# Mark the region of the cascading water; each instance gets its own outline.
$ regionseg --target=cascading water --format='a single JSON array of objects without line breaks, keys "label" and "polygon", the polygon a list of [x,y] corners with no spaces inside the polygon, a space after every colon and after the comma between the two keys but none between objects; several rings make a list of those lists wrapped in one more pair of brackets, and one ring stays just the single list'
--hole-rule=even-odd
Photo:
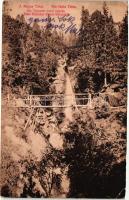
[{"label": "cascading water", "polygon": [[73,119],[72,117],[73,107],[76,107],[76,102],[75,95],[73,91],[72,85],[70,79],[69,74],[65,71],[66,61],[64,58],[61,58],[58,63],[59,64],[58,71],[58,75],[57,75],[59,79],[61,79],[60,75],[61,77],[63,74],[65,81],[62,83],[60,80],[60,85],[58,85],[56,91],[60,90],[59,89],[59,87],[65,89],[61,91],[63,92],[61,93],[64,93],[64,104],[66,107],[64,108],[65,118],[70,121],[74,120]]},{"label": "cascading water", "polygon": [[74,107],[76,107],[76,103],[75,94],[74,94],[70,79],[69,75],[67,73],[66,75],[66,79],[65,88],[64,103],[66,106],[65,110],[64,111],[66,118],[70,120],[71,121],[73,120],[72,115],[73,110],[71,109]]},{"label": "cascading water", "polygon": [[[60,131],[65,133],[65,132],[67,129],[69,124],[73,119],[73,108],[76,107],[76,101],[74,92],[72,86],[71,81],[69,75],[66,71],[65,69],[66,65],[66,61],[64,58],[60,58],[58,61],[58,65],[57,74],[56,78],[54,82],[54,86],[56,94],[58,94],[56,98],[55,98],[53,102],[53,107],[55,104],[55,108],[53,108],[53,110],[56,114],[56,112],[60,112],[60,110],[63,110],[65,117],[60,125],[61,125],[59,129],[57,131],[56,127],[57,128],[56,122],[54,125],[55,127],[55,131],[51,132],[50,136],[49,141],[52,146],[57,149],[63,149],[64,136],[60,134]],[[61,185],[62,191],[58,193],[60,197],[66,197],[66,195],[67,195],[70,182],[67,174],[68,170],[68,168],[67,166],[65,170],[65,167],[64,170],[62,174],[62,178]],[[60,98],[57,97],[63,97],[63,102],[62,106],[65,105],[65,107],[60,109],[59,107],[58,109],[58,105],[60,105]],[[52,195],[55,196],[55,192],[57,196],[58,191],[54,190]],[[61,170],[59,167],[58,170]]]}]

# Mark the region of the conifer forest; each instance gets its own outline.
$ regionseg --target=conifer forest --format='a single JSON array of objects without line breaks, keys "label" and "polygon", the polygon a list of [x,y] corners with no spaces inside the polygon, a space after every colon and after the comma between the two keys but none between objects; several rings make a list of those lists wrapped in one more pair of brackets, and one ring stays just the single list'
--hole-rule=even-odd
[{"label": "conifer forest", "polygon": [[23,14],[19,14],[14,18],[7,12],[3,11],[2,38],[2,129],[1,175],[1,196],[8,197],[65,198],[123,198],[126,191],[126,151],[127,119],[127,70],[128,38],[128,15],[127,11],[124,13],[123,18],[120,22],[115,22],[113,15],[108,6],[104,1],[101,10],[96,9],[91,13],[85,5],[81,7],[80,14],[80,25],[78,35],[74,31],[67,34],[52,28],[51,23],[51,16],[48,15],[47,23],[45,28],[41,29],[40,25],[36,20],[30,25]]}]

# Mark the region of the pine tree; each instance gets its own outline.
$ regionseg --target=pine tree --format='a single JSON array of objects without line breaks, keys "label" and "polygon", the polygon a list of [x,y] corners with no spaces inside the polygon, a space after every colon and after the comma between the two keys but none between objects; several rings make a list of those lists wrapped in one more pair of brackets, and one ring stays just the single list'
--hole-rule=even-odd
[{"label": "pine tree", "polygon": [[25,18],[25,17],[22,13],[21,17],[21,21],[22,23],[26,23]]},{"label": "pine tree", "polygon": [[[126,87],[127,85],[127,70],[128,54],[128,14],[127,11],[124,17],[120,28],[119,41],[119,48],[117,52],[117,65],[120,72],[119,71],[119,75],[121,78],[121,86],[123,83]],[[126,91],[125,92],[126,94]]]},{"label": "pine tree", "polygon": [[104,16],[108,18],[108,10],[107,3],[105,1],[103,4],[103,12]]},{"label": "pine tree", "polygon": [[34,31],[39,32],[40,31],[40,27],[38,23],[39,22],[34,21],[33,25],[33,29]]},{"label": "pine tree", "polygon": [[93,42],[95,50],[96,56],[96,65],[99,67],[103,68],[105,72],[110,71],[110,66],[112,69],[112,66],[111,66],[114,61],[115,52],[117,47],[117,45],[116,41],[118,41],[117,35],[112,15],[109,15],[108,10],[106,3],[104,3],[103,8],[103,13],[99,12],[101,11],[96,11],[92,14],[91,18],[92,22],[92,29],[94,30],[92,36],[92,37],[94,40]]},{"label": "pine tree", "polygon": [[128,13],[126,13],[124,19],[123,17],[123,21],[121,26],[120,37],[119,35],[120,39],[121,45],[127,47],[128,45]]},{"label": "pine tree", "polygon": [[81,26],[79,35],[79,39],[78,41],[79,45],[86,49],[87,48],[89,47],[91,43],[90,30],[90,17],[89,12],[86,8],[85,10],[83,6],[82,8],[82,12],[81,21]]},{"label": "pine tree", "polygon": [[48,18],[45,30],[45,35],[48,37],[52,35],[52,29],[51,22],[51,18],[49,14],[48,16],[47,20]]}]

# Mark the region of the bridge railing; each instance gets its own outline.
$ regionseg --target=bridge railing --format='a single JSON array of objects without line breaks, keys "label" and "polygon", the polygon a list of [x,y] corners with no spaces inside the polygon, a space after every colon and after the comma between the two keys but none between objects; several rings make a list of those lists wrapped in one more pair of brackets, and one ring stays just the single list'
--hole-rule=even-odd
[{"label": "bridge railing", "polygon": [[[69,102],[71,99],[71,95],[57,94],[49,94],[47,95],[30,95],[26,97],[23,98],[19,98],[13,97],[8,98],[8,105],[12,107],[65,107],[69,106]],[[82,93],[78,94],[75,94],[76,107],[77,106],[87,106],[87,105],[90,101],[91,100],[87,94],[83,94]],[[67,98],[67,103],[66,101]]]},{"label": "bridge railing", "polygon": [[[71,98],[71,95],[65,95],[64,97],[64,94],[56,94],[54,95],[30,95],[30,103],[31,107],[40,107],[38,106],[43,107],[64,107],[69,106],[69,102]],[[88,98],[87,94],[75,94],[76,106],[81,105],[87,105],[89,101],[89,96]],[[66,100],[67,98],[67,102],[66,104]]]},{"label": "bridge railing", "polygon": [[[72,106],[71,100],[71,95],[57,94],[39,95],[31,95],[25,96],[22,98],[13,96],[9,96],[9,94],[5,99],[5,95],[4,98],[2,96],[2,105],[5,105],[9,107],[19,107],[24,108],[29,107],[27,108],[36,107],[48,108],[61,107],[59,108],[73,106],[80,107],[91,107],[92,109],[96,107],[100,107],[103,105],[110,105],[110,107],[114,107],[113,106],[110,102],[106,93],[99,93],[94,94],[82,93],[75,93],[75,101],[73,101],[73,105]],[[121,105],[125,107],[127,105]],[[116,106],[119,107],[119,106],[120,105]]]}]

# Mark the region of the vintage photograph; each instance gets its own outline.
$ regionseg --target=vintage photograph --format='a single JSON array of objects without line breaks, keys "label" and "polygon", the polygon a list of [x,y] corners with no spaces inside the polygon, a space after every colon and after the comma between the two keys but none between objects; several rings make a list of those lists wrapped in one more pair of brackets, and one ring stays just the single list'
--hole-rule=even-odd
[{"label": "vintage photograph", "polygon": [[97,198],[110,199],[124,198],[126,193],[126,156],[127,114],[127,76],[128,46],[128,1],[93,1],[73,0],[69,1],[51,0],[3,0],[2,23],[2,98],[1,108],[2,112],[1,127],[1,181],[0,185],[2,197],[33,198],[88,198],[93,199]]}]

